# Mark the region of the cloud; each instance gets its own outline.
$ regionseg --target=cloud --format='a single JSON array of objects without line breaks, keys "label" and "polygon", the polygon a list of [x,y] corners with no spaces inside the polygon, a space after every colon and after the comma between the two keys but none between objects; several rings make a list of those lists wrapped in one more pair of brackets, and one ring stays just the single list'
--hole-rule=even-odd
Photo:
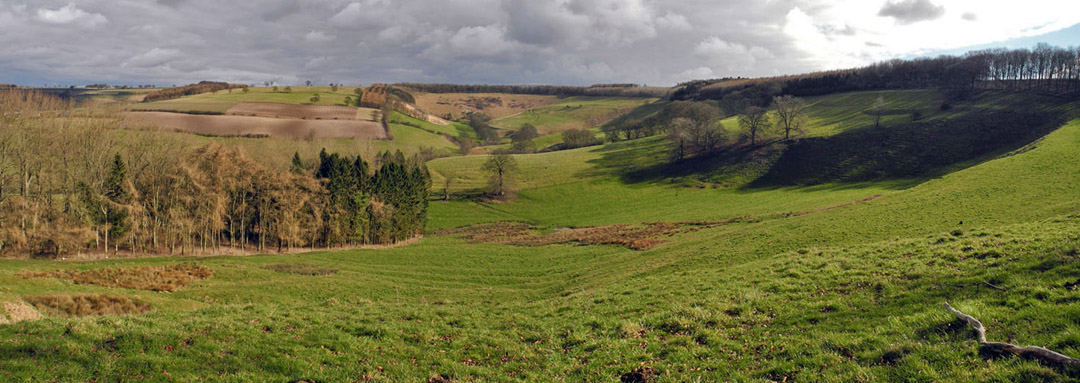
[{"label": "cloud", "polygon": [[684,15],[669,12],[664,16],[656,19],[657,26],[663,29],[678,31],[688,31],[693,28]]},{"label": "cloud", "polygon": [[878,16],[885,17],[892,17],[899,23],[903,25],[938,19],[942,17],[945,13],[945,6],[935,5],[928,0],[888,0],[878,13]]},{"label": "cloud", "polygon": [[[1026,0],[1022,7],[972,0],[928,0],[929,8],[945,10],[934,22],[900,22],[918,17],[919,0],[883,0],[680,0],[284,0],[234,1],[208,0],[0,0],[0,83],[62,83],[184,84],[207,80],[290,84],[307,79],[317,83],[364,83],[410,81],[445,82],[590,84],[600,82],[626,82],[669,85],[694,77],[765,76],[858,66],[877,61],[1054,32],[1080,23],[1080,2],[1060,0]],[[966,11],[977,12],[977,18],[963,16]],[[882,18],[883,4],[892,9]]]},{"label": "cloud", "polygon": [[76,7],[75,3],[70,3],[65,6],[55,10],[44,8],[37,9],[37,19],[43,22],[51,24],[74,24],[90,28],[107,23],[108,19],[103,15],[96,13],[90,13]]},{"label": "cloud", "polygon": [[772,53],[767,49],[757,46],[748,46],[738,43],[734,43],[726,41],[716,36],[712,36],[696,44],[694,51],[695,54],[706,59],[711,64],[721,66],[730,71],[744,71],[752,67],[760,60],[766,60],[774,57]]},{"label": "cloud", "polygon": [[332,41],[335,39],[335,36],[327,35],[324,31],[312,30],[304,35],[304,40],[308,42],[315,43],[324,43]]},{"label": "cloud", "polygon": [[961,19],[968,21],[977,21],[978,18],[976,14],[971,12],[966,12],[961,15]]},{"label": "cloud", "polygon": [[160,66],[183,56],[182,52],[178,49],[166,48],[154,48],[146,52],[132,57],[124,63],[126,65],[143,68]]}]

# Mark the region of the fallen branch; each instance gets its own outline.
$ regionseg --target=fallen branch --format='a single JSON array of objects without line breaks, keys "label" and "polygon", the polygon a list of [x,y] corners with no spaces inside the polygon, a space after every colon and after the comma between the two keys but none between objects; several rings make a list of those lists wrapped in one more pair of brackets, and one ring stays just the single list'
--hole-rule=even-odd
[{"label": "fallen branch", "polygon": [[1080,371],[1080,360],[1066,356],[1042,347],[1032,346],[1019,346],[1007,343],[993,342],[988,342],[986,338],[986,329],[980,321],[969,315],[963,313],[955,309],[946,302],[945,307],[948,311],[952,313],[958,318],[966,322],[976,331],[982,351],[997,355],[1012,354],[1023,358],[1034,359],[1048,366],[1066,369],[1072,372],[1076,372]]}]

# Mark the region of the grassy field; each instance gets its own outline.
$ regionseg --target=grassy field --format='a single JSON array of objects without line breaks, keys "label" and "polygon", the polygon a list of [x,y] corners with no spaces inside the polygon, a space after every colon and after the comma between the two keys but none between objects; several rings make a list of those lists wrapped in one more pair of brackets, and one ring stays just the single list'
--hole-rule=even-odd
[{"label": "grassy field", "polygon": [[[1076,119],[1021,150],[986,157],[936,177],[769,187],[689,187],[675,179],[637,179],[627,175],[664,162],[665,142],[654,138],[558,152],[515,156],[520,168],[517,198],[500,202],[460,200],[430,203],[429,235],[417,243],[399,248],[238,257],[118,259],[89,262],[0,259],[0,303],[46,295],[105,294],[134,299],[152,306],[150,313],[124,316],[50,317],[0,326],[0,376],[9,381],[65,380],[244,381],[581,381],[608,382],[645,367],[655,372],[654,382],[767,381],[869,382],[874,381],[1075,381],[1079,375],[1018,358],[985,358],[978,354],[974,334],[941,307],[945,301],[987,323],[989,340],[1045,346],[1073,357],[1080,356],[1080,292],[1065,286],[1080,279],[1080,121]],[[534,246],[473,242],[437,230],[505,220],[533,223],[541,234],[569,227],[677,221],[730,221],[716,227],[664,237],[659,245],[643,252],[612,245],[556,245]],[[24,278],[22,272],[170,265],[195,264],[213,270],[213,275],[170,293],[84,285],[53,278]],[[866,126],[859,93],[813,99],[812,133],[823,137]],[[432,160],[433,191],[439,194],[444,176],[454,175],[453,192],[483,187],[482,155]],[[232,139],[252,151],[292,153],[293,146],[263,147],[256,145],[335,145],[363,152],[358,143],[319,141],[308,143]],[[886,92],[897,108],[938,109],[932,93]],[[394,137],[421,133],[446,140],[424,130],[394,124]],[[970,105],[988,107],[1014,101],[1004,97]],[[953,116],[928,110],[928,120]]]},{"label": "grassy field", "polygon": [[[244,93],[238,89],[234,89],[231,93],[226,91],[188,96],[178,99],[134,104],[129,107],[133,110],[144,110],[190,112],[202,112],[223,113],[237,104],[243,102],[267,102],[306,105],[345,105],[344,100],[346,96],[355,101],[356,95],[353,91],[355,87],[341,87],[334,93],[331,87],[306,87],[296,86],[291,93],[284,93],[284,87],[279,87],[279,92],[274,92],[272,87],[250,87],[249,93]],[[320,95],[320,101],[316,103],[309,101],[315,93]]]},{"label": "grassy field", "polygon": [[534,125],[541,135],[555,134],[570,129],[589,129],[598,127],[615,118],[643,105],[656,102],[656,99],[571,97],[562,99],[553,104],[529,110],[518,114],[497,119],[493,121],[492,125],[500,129],[515,130],[527,123]]}]

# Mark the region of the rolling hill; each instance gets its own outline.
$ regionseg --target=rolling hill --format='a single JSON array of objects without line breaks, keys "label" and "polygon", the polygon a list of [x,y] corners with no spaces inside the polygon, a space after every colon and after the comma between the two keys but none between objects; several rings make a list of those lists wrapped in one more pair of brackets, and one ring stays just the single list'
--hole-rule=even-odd
[{"label": "rolling hill", "polygon": [[[839,93],[811,98],[806,138],[785,142],[773,138],[758,146],[739,144],[704,159],[671,163],[668,142],[659,136],[556,152],[517,155],[517,196],[502,201],[474,197],[488,179],[480,169],[487,156],[455,156],[429,161],[432,198],[426,237],[400,247],[251,256],[173,257],[79,261],[0,259],[0,302],[16,303],[28,298],[104,293],[150,304],[146,314],[73,317],[52,313],[48,298],[33,300],[44,319],[0,325],[0,375],[9,380],[36,380],[57,375],[79,380],[105,379],[202,380],[433,382],[570,381],[1073,381],[1077,372],[1015,357],[981,357],[973,333],[941,306],[945,301],[988,324],[990,340],[1045,346],[1073,357],[1080,355],[1080,293],[1075,288],[1080,270],[1080,122],[1075,101],[1026,94],[985,92],[942,109],[943,94],[930,90]],[[208,267],[214,274],[173,292],[144,291],[31,276],[40,272],[179,265]],[[569,98],[495,122],[508,129],[528,121],[549,134],[570,127],[596,127],[652,100]],[[463,125],[437,126],[396,114],[391,145],[452,147],[442,135],[463,135]],[[515,241],[490,233],[508,222],[527,226]],[[866,110],[880,96],[889,111],[878,128]],[[273,141],[290,149],[304,145],[303,158],[314,156],[314,143]],[[640,251],[619,244],[629,236],[653,245]],[[642,229],[659,222],[678,229],[657,233]],[[453,200],[439,202],[448,177]],[[536,245],[543,236],[560,236],[560,243]],[[291,273],[285,264],[323,271]],[[242,144],[267,150],[268,140]]]}]

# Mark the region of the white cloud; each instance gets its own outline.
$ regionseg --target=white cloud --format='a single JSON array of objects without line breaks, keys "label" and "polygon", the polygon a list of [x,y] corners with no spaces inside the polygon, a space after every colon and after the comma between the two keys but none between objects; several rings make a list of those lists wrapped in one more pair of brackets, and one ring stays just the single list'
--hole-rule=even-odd
[{"label": "white cloud", "polygon": [[143,68],[160,66],[168,63],[183,56],[182,52],[178,49],[166,48],[154,48],[142,54],[135,55],[128,60],[123,65]]},{"label": "white cloud", "polygon": [[44,8],[37,9],[37,19],[43,22],[53,24],[74,24],[90,28],[109,22],[106,17],[97,13],[90,13],[76,7],[75,3],[70,3],[65,6],[55,10]]},{"label": "white cloud", "polygon": [[313,30],[304,35],[304,40],[313,43],[323,43],[333,41],[336,36],[327,35],[324,31]]},{"label": "white cloud", "polygon": [[684,15],[669,12],[664,16],[656,19],[657,26],[663,29],[678,31],[688,31],[693,28]]}]

